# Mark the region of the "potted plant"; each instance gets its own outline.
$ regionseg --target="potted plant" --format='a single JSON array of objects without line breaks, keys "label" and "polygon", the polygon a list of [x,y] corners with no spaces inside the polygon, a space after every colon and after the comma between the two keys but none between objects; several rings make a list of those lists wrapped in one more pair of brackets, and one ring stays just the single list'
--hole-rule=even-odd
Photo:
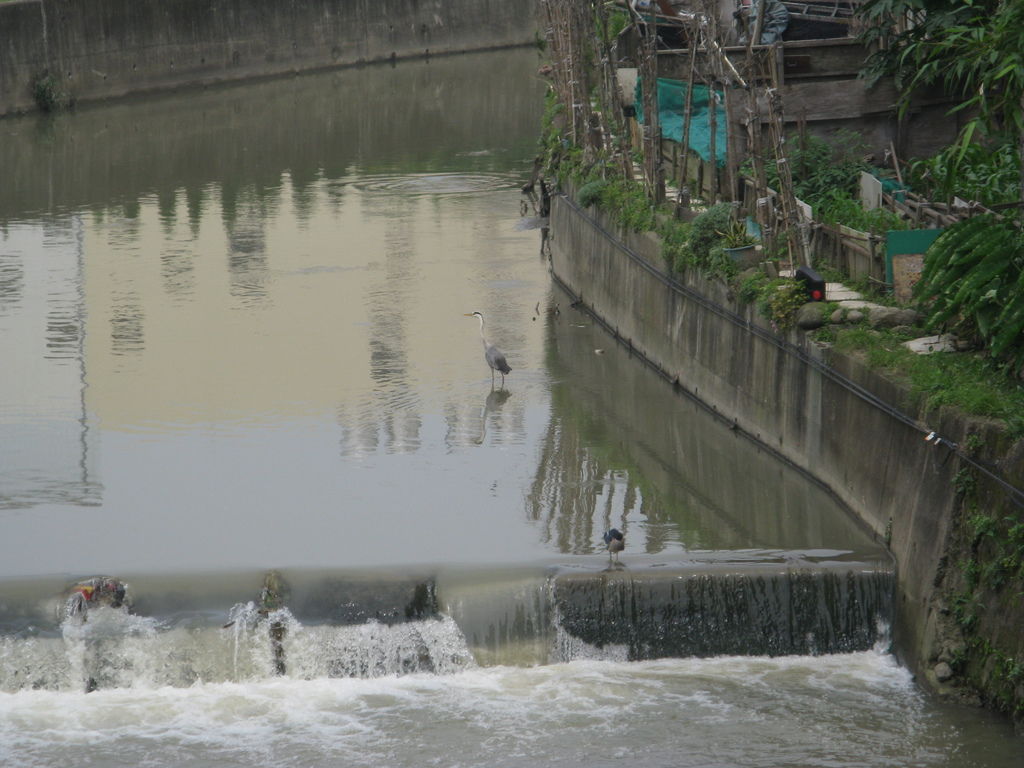
[{"label": "potted plant", "polygon": [[745,264],[755,257],[756,238],[748,232],[745,220],[733,220],[725,230],[716,230],[725,254],[738,264]]}]

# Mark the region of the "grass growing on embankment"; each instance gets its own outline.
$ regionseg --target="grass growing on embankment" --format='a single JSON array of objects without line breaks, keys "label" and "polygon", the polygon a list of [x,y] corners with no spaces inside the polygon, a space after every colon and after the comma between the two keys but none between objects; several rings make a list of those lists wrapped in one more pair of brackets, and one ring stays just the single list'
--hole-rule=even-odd
[{"label": "grass growing on embankment", "polygon": [[865,327],[854,327],[837,332],[834,344],[837,351],[862,355],[870,367],[889,372],[906,382],[913,393],[923,396],[925,407],[953,406],[968,414],[1003,420],[1014,438],[1024,437],[1024,389],[978,352],[939,352],[928,355],[917,355],[902,345],[910,336],[892,331],[876,330]]}]

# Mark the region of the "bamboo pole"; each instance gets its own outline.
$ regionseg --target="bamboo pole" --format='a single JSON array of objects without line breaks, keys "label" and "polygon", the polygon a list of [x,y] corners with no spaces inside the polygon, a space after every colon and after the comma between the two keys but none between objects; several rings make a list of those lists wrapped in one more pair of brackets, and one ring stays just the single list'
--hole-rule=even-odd
[{"label": "bamboo pole", "polygon": [[703,22],[707,31],[708,49],[715,51],[711,61],[711,77],[708,82],[709,150],[711,161],[711,181],[709,198],[714,203],[719,203],[721,196],[718,163],[717,129],[718,125],[718,99],[717,86],[724,78],[724,72],[727,60],[723,50],[718,44],[721,30],[718,21],[717,3],[712,0],[705,0],[705,17]]},{"label": "bamboo pole", "polygon": [[649,199],[656,204],[664,201],[664,183],[660,170],[661,163],[660,130],[658,115],[657,76],[657,49],[656,30],[655,25],[642,21],[643,35],[639,52],[638,73],[640,77],[643,96],[644,128],[643,133],[644,177]]},{"label": "bamboo pole", "polygon": [[738,200],[740,196],[738,182],[738,166],[737,157],[738,153],[734,134],[735,108],[733,101],[731,88],[726,83],[723,90],[725,116],[727,129],[726,138],[726,178],[729,191],[729,199]]},{"label": "bamboo pole", "polygon": [[692,97],[695,77],[696,55],[699,38],[699,29],[696,24],[689,29],[690,61],[687,80],[683,120],[682,147],[682,155],[679,186],[679,204],[685,208],[689,208],[690,200],[688,181],[689,140],[692,117]]},{"label": "bamboo pole", "polygon": [[774,214],[771,197],[768,190],[766,169],[763,149],[761,121],[757,93],[752,85],[747,90],[748,98],[747,117],[748,147],[754,170],[755,218],[760,228],[762,243],[765,250],[771,252],[775,249]]},{"label": "bamboo pole", "polygon": [[709,198],[713,204],[719,202],[718,166],[717,161],[717,93],[714,79],[707,81],[708,91],[708,112],[709,146],[711,173],[709,192]]},{"label": "bamboo pole", "polygon": [[589,5],[593,12],[595,22],[600,34],[600,51],[602,75],[602,92],[604,108],[602,114],[607,152],[618,155],[621,172],[626,180],[633,179],[633,170],[628,132],[617,74],[617,43],[611,37],[608,21],[608,10],[606,4],[598,2]]},{"label": "bamboo pole", "polygon": [[774,205],[775,194],[768,189],[761,102],[759,95],[763,89],[764,74],[762,70],[763,58],[763,49],[754,49],[748,40],[744,60],[747,99],[745,124],[747,129],[748,154],[753,166],[754,207],[753,214],[760,228],[763,247],[766,252],[774,252],[776,248],[776,215]]},{"label": "bamboo pole", "polygon": [[792,175],[785,149],[785,141],[783,107],[781,94],[774,79],[771,87],[766,90],[766,97],[769,113],[769,123],[772,136],[775,157],[779,178],[779,195],[789,248],[791,268],[795,268],[798,262],[802,265],[806,263],[806,253],[804,240],[802,236],[793,188]]}]

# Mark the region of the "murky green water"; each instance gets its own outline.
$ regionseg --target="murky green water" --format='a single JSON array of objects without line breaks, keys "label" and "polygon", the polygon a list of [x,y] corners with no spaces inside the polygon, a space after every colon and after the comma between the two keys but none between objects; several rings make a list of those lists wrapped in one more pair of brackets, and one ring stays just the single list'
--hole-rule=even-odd
[{"label": "murky green water", "polygon": [[[218,595],[251,595],[264,568],[365,572],[457,569],[460,581],[447,608],[458,614],[457,595],[483,595],[497,568],[556,568],[598,573],[607,565],[599,534],[614,525],[628,534],[623,565],[638,572],[727,563],[886,562],[880,549],[821,489],[673,393],[570,306],[552,285],[519,190],[531,168],[544,93],[535,52],[523,51],[354,70],[107,105],[48,120],[0,121],[0,342],[0,576],[5,607],[52,601],[66,582],[99,572],[116,574],[172,603],[170,583]],[[0,649],[7,680],[52,662],[56,683],[0,694],[0,761],[5,765],[591,765],[1017,765],[1021,747],[1003,724],[972,711],[936,706],[883,649],[833,656],[625,662],[579,647],[569,656],[526,654],[539,667],[479,666],[457,627],[449,640],[467,664],[441,672],[347,680],[313,664],[280,680],[258,665],[237,669],[239,638],[210,631],[232,607],[227,596],[201,627],[167,617],[132,629],[130,647],[117,646],[117,685],[87,695],[74,685],[78,639],[21,623]],[[472,310],[485,313],[489,338],[503,348],[513,369],[502,388],[492,389]],[[322,649],[353,643],[297,627],[292,635]],[[197,644],[213,659],[209,680],[183,661]],[[156,673],[173,659],[187,686]]]}]

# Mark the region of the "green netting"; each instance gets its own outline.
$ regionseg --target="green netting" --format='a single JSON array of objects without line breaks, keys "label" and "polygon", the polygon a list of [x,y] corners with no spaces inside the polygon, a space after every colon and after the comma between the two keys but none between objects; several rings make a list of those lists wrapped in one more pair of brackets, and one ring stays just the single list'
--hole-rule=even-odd
[{"label": "green netting", "polygon": [[907,186],[895,179],[881,177],[878,173],[872,172],[881,183],[883,192],[891,196],[899,202],[904,202],[906,199],[906,193],[911,190]]},{"label": "green netting", "polygon": [[[681,143],[683,138],[683,118],[687,86],[686,82],[665,78],[657,78],[657,94],[658,114],[663,137]],[[706,161],[711,159],[710,145],[709,88],[704,85],[694,84],[691,111],[691,120],[688,145]],[[723,93],[718,91],[715,120],[716,162],[717,166],[724,166],[726,162],[727,130]],[[638,77],[635,90],[635,107],[638,121],[643,122],[643,106],[642,83]]]}]

